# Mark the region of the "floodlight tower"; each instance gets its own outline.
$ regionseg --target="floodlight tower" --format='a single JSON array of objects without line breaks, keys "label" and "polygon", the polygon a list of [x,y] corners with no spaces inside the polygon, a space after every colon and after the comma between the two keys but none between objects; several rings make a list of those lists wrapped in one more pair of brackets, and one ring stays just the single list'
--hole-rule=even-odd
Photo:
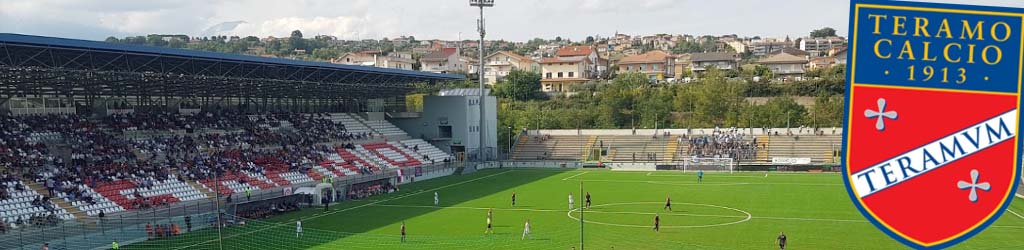
[{"label": "floodlight tower", "polygon": [[480,17],[477,21],[480,38],[478,46],[479,56],[478,76],[479,86],[479,97],[478,106],[480,110],[480,114],[477,133],[479,133],[478,156],[478,161],[484,161],[485,157],[484,149],[485,135],[485,107],[484,105],[486,96],[484,90],[484,42],[485,34],[484,7],[494,7],[494,0],[470,0],[470,6],[478,7],[480,11]]}]

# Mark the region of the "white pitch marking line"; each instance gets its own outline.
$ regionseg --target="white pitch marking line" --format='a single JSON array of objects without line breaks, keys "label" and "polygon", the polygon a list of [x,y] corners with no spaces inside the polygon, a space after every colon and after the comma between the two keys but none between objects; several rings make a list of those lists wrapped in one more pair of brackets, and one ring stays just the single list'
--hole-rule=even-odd
[{"label": "white pitch marking line", "polygon": [[[414,205],[399,205],[377,204],[374,207],[387,207],[410,208],[420,208],[443,209],[460,209],[483,210],[487,210],[491,209],[501,211],[517,211],[540,212],[565,212],[568,210],[544,209],[509,208],[493,208],[475,207],[453,206],[444,207],[440,206]],[[682,216],[705,217],[734,218],[748,218],[744,215],[723,215],[703,214],[681,213],[665,213],[666,216]],[[618,214],[641,215],[654,215],[658,213],[643,212],[613,211],[598,211],[588,210],[587,213],[602,214]]]},{"label": "white pitch marking line", "polygon": [[1020,214],[1008,208],[1007,211],[1013,214],[1019,218],[1024,219],[1024,216],[1023,216]]},{"label": "white pitch marking line", "polygon": [[[485,210],[491,209],[501,211],[518,211],[541,212],[565,212],[565,210],[549,209],[504,208],[492,208],[476,207],[458,206],[440,207],[424,205],[398,205],[376,204],[372,206],[381,207],[418,208],[424,208],[443,209],[447,208],[458,209]],[[809,221],[837,222],[866,223],[867,221],[863,220],[841,219],[813,218],[779,217],[771,217],[751,216],[751,219],[780,220]],[[662,215],[677,216],[710,217],[729,218],[745,218],[748,216],[742,215],[720,215],[702,214],[680,213],[665,213]],[[643,215],[654,215],[657,213],[633,212],[595,211],[591,210],[587,210],[586,213],[603,214],[620,214]],[[640,204],[655,203],[661,204],[661,202],[643,202],[641,203],[617,203],[616,205]],[[710,204],[700,204],[701,207]],[[578,211],[577,208],[572,211]]]},{"label": "white pitch marking line", "polygon": [[[337,213],[374,205],[380,203],[399,199],[427,192],[438,190],[479,180],[507,173],[514,171],[515,170],[509,170],[473,179],[447,185],[435,188],[412,193],[388,199],[384,199],[357,206],[339,210],[332,211],[327,213],[318,214],[305,218],[300,218],[300,220],[309,220]],[[256,230],[224,237],[224,239],[232,238],[237,236],[246,235],[288,225],[284,223],[278,223],[278,225],[268,227]],[[182,247],[176,248],[174,250],[188,249],[189,248],[218,241],[214,239]]]},{"label": "white pitch marking line", "polygon": [[580,176],[589,172],[590,171],[582,171],[582,172],[572,176],[571,176],[563,179],[561,180],[566,181],[573,178]]},{"label": "white pitch marking line", "polygon": [[[676,203],[679,204],[692,205],[710,207],[725,209],[735,211],[746,214],[746,216],[741,216],[742,219],[737,221],[724,223],[704,225],[682,226],[662,226],[662,228],[700,228],[724,226],[737,224],[746,222],[752,219],[752,215],[748,212],[734,208],[709,204],[691,203]],[[630,203],[613,203],[596,205],[590,207],[596,207],[620,205],[645,204],[661,204],[661,202],[632,202]],[[638,227],[647,228],[647,225],[633,225],[623,224],[607,223],[594,221],[590,221],[590,223],[603,225],[627,227]],[[573,211],[579,211],[580,207],[569,211],[566,215],[570,218],[579,221],[580,219],[572,216]]]}]

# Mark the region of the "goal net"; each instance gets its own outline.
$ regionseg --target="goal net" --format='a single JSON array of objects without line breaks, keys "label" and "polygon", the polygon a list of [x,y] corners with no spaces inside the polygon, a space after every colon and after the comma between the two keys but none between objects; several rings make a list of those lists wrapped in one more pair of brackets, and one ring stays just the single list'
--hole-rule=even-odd
[{"label": "goal net", "polygon": [[733,173],[735,165],[734,159],[730,158],[691,158],[680,162],[679,168],[684,172],[709,171]]}]

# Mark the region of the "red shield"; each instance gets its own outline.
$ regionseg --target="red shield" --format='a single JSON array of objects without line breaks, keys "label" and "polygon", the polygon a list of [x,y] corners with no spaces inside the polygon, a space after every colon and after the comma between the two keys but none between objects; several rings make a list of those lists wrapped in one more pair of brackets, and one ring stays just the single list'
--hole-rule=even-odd
[{"label": "red shield", "polygon": [[[906,245],[916,248],[946,248],[966,239],[983,230],[1004,212],[1013,197],[1020,171],[1019,115],[1023,37],[1019,36],[1022,22],[1020,11],[984,7],[861,0],[851,6],[851,33],[843,162],[843,175],[850,197],[861,212],[880,229]],[[923,23],[923,19],[961,23],[1007,23],[1006,29],[1018,34],[1006,39],[982,39],[954,41],[943,36],[924,36],[903,32],[899,16]],[[954,59],[962,55],[930,48],[954,48],[968,42],[1000,49],[1008,59],[983,63],[975,63]],[[934,55],[918,53],[916,59],[910,60],[912,54],[923,51],[945,53],[935,60],[920,60]]]}]

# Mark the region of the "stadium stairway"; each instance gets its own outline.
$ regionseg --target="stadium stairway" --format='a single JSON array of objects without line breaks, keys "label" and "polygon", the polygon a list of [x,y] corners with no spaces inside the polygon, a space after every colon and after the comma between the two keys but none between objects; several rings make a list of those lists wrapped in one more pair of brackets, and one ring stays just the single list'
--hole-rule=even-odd
[{"label": "stadium stairway", "polygon": [[521,146],[528,142],[529,138],[529,136],[524,136],[520,135],[522,136],[518,136],[517,142],[514,144],[516,145],[514,149],[513,157],[511,158],[515,159],[519,159],[521,155],[521,151],[525,147]]},{"label": "stadium stairway", "polygon": [[593,147],[596,143],[598,139],[597,136],[589,136],[587,142],[584,147],[585,151],[581,157],[580,159],[588,160],[593,151]]},{"label": "stadium stairway", "polygon": [[759,144],[757,149],[755,158],[757,162],[771,162],[767,145],[771,144],[770,143],[770,136],[766,135],[758,135],[757,140]]},{"label": "stadium stairway", "polygon": [[[50,202],[54,204],[63,209],[69,213],[73,215],[80,215],[75,218],[82,222],[84,213],[79,209],[63,199],[59,199],[56,197],[51,197]],[[47,190],[43,185],[33,181],[25,181],[26,186],[40,194],[44,195],[49,194]]]},{"label": "stadium stairway", "polygon": [[666,139],[669,140],[664,150],[663,160],[671,162],[676,160],[676,156],[679,148],[680,136],[672,136]]},{"label": "stadium stairway", "polygon": [[205,188],[203,185],[191,180],[189,180],[185,181],[185,183],[190,186],[197,190],[198,190],[208,198],[212,198],[217,197],[216,194],[209,189]]},{"label": "stadium stairway", "polygon": [[364,127],[368,129],[371,133],[375,134],[375,136],[384,136],[380,132],[375,130],[370,124],[368,124],[366,120],[361,117],[357,114],[353,113],[347,113],[344,115],[348,115],[351,119],[356,121]]}]

